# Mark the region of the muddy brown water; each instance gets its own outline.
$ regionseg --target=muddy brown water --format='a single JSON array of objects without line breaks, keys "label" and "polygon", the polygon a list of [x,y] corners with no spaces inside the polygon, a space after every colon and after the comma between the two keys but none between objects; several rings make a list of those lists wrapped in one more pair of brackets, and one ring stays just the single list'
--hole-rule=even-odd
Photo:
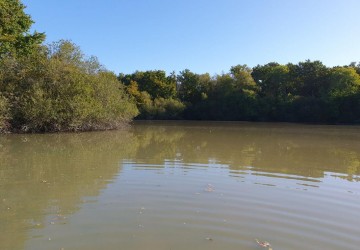
[{"label": "muddy brown water", "polygon": [[71,134],[15,135],[0,135],[0,249],[48,250],[131,249],[135,250],[226,249],[264,249],[255,240],[270,242],[273,250],[335,249],[360,250],[360,127],[257,123],[205,122],[136,122],[126,130]]}]

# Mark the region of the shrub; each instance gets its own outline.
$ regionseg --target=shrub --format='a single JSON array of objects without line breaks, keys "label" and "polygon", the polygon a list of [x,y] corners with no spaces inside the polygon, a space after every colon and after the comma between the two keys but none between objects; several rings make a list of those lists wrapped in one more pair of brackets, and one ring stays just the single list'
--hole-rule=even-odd
[{"label": "shrub", "polygon": [[86,59],[78,47],[68,41],[61,41],[51,46],[42,49],[32,55],[25,58],[4,60],[0,68],[0,88],[11,103],[10,113],[12,117],[11,122],[12,129],[17,130],[37,132],[72,131],[104,129],[113,129],[122,126],[136,115],[138,111],[135,105],[128,97],[114,74],[103,69],[95,58]]},{"label": "shrub", "polygon": [[0,94],[0,132],[6,131],[8,128],[9,111],[9,107],[8,102],[6,98]]},{"label": "shrub", "polygon": [[185,106],[182,102],[176,99],[168,98],[170,99],[160,98],[156,98],[154,101],[148,102],[145,105],[141,106],[141,115],[138,117],[141,119],[157,119],[168,120],[181,119]]}]

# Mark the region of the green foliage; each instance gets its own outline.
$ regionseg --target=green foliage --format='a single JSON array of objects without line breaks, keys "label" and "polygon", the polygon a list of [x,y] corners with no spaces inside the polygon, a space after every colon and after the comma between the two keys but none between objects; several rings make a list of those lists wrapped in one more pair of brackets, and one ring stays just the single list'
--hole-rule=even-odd
[{"label": "green foliage", "polygon": [[287,112],[284,114],[290,114],[292,122],[310,122],[323,123],[328,121],[328,104],[322,100],[318,98],[312,97],[306,96],[308,97],[296,97],[293,102],[289,106]]},{"label": "green foliage", "polygon": [[180,119],[185,108],[185,104],[176,98],[176,75],[173,73],[166,77],[165,71],[152,71],[140,72],[138,71],[130,75],[119,74],[118,78],[126,87],[127,92],[136,103],[141,114],[136,119]]},{"label": "green foliage", "polygon": [[256,83],[259,87],[259,94],[264,97],[272,98],[276,100],[284,100],[289,96],[294,94],[294,90],[291,82],[289,76],[289,69],[287,65],[280,65],[277,63],[269,63],[261,67],[260,65],[253,68],[252,75]]},{"label": "green foliage", "polygon": [[175,99],[169,98],[168,99],[162,98],[156,98],[155,100],[142,106],[142,112],[140,117],[138,118],[152,119],[169,120],[180,119],[182,118],[182,114],[185,108],[185,105],[180,101]]},{"label": "green foliage", "polygon": [[[307,61],[296,64],[282,65],[274,62],[263,65],[258,65],[252,69],[244,65],[238,65],[231,67],[229,73],[225,73],[211,77],[207,74],[199,75],[187,69],[177,75],[178,97],[185,105],[183,112],[174,112],[175,115],[169,115],[166,111],[165,104],[168,98],[159,98],[154,84],[149,84],[155,88],[145,90],[138,85],[144,78],[145,72],[137,72],[132,75],[120,76],[126,83],[128,92],[137,102],[140,112],[139,119],[154,119],[179,118],[203,120],[242,120],[334,123],[360,123],[360,77],[357,71],[359,66],[354,63],[344,67],[328,68],[319,61]],[[161,87],[158,93],[162,93]]]},{"label": "green foliage", "polygon": [[328,97],[333,99],[336,98],[346,97],[360,93],[360,76],[354,68],[346,67],[336,67],[331,69],[328,76],[329,82],[329,86],[327,92]]},{"label": "green foliage", "polygon": [[231,68],[230,73],[217,75],[211,79],[209,77],[205,88],[203,88],[206,92],[197,93],[198,97],[197,101],[190,103],[185,111],[185,117],[189,119],[212,120],[254,120],[256,116],[255,104],[256,102],[256,90],[257,88],[255,83],[251,76],[251,70],[245,65],[239,65]]},{"label": "green foliage", "polygon": [[33,51],[35,47],[36,47],[42,43],[45,37],[44,33],[35,32],[32,34],[29,33],[29,30],[33,22],[30,16],[24,13],[25,6],[18,0],[0,0],[0,58],[4,58],[6,56],[20,56],[27,55]]},{"label": "green foliage", "polygon": [[5,97],[0,94],[0,132],[6,131],[8,127],[9,111],[9,106],[8,101]]},{"label": "green foliage", "polygon": [[238,65],[231,67],[230,72],[230,73],[233,79],[233,84],[234,90],[239,90],[245,92],[252,95],[256,92],[257,88],[257,86],[254,80],[251,75],[252,69],[248,67],[246,66],[248,65]]},{"label": "green foliage", "polygon": [[77,46],[68,41],[62,41],[48,48],[43,48],[36,53],[25,58],[4,60],[0,68],[0,88],[9,100],[12,119],[10,121],[12,129],[24,131],[39,131],[43,132],[54,131],[70,131],[104,129],[112,129],[122,126],[138,113],[135,106],[130,100],[114,74],[103,70],[101,66],[94,67],[94,58],[90,62],[83,55]]},{"label": "green foliage", "polygon": [[356,94],[344,97],[338,98],[337,99],[333,101],[334,109],[336,111],[335,116],[332,117],[335,122],[340,123],[355,123],[360,124],[360,92],[356,93]]},{"label": "green foliage", "polygon": [[355,69],[358,75],[359,74],[360,76],[360,63],[359,61],[356,65],[356,62],[351,62],[353,63],[350,63],[349,67],[351,67]]},{"label": "green foliage", "polygon": [[[360,109],[359,90],[360,82],[356,64],[345,67],[328,68],[319,61],[308,61],[295,64],[281,65],[275,62],[257,66],[251,69],[245,65],[238,65],[231,68],[229,73],[217,75],[212,78],[206,73],[206,81],[201,80],[202,75],[195,74],[189,70],[181,71],[177,77],[178,83],[178,96],[185,103],[184,118],[189,119],[212,120],[246,120],[269,121],[305,122],[328,123],[358,123],[360,119]],[[151,115],[143,118],[153,119]]]},{"label": "green foliage", "polygon": [[258,65],[253,68],[252,75],[255,81],[259,88],[258,94],[259,94],[258,101],[257,99],[258,120],[265,121],[269,120],[276,121],[288,121],[292,120],[292,114],[288,113],[287,109],[291,102],[293,101],[296,90],[289,76],[289,69],[288,65],[281,65],[275,62],[273,62],[262,66]]},{"label": "green foliage", "polygon": [[207,98],[207,95],[211,87],[211,79],[209,74],[204,74],[202,75],[196,74],[187,69],[183,70],[177,77],[178,84],[179,86],[178,95],[181,100],[188,103],[194,104],[198,102]]},{"label": "green foliage", "polygon": [[145,105],[150,105],[150,104],[152,101],[152,99],[149,93],[145,91],[141,91],[138,89],[138,85],[135,81],[131,81],[130,83],[126,88],[127,93],[129,94],[136,103],[139,108],[140,108]]},{"label": "green foliage", "polygon": [[327,84],[326,80],[329,69],[320,61],[314,61],[306,60],[308,61],[298,63],[297,65],[292,64],[288,64],[289,72],[289,76],[291,80],[294,87],[294,95],[309,97],[313,97],[317,98],[320,97],[322,92],[327,88],[326,84]]},{"label": "green foliage", "polygon": [[124,75],[120,74],[118,78],[121,82],[127,86],[131,84],[132,82],[136,82],[138,86],[139,91],[145,91],[150,94],[151,98],[174,98],[176,95],[176,77],[173,75],[166,76],[165,71],[158,70],[156,71],[147,71],[143,72],[139,71],[129,75]]}]

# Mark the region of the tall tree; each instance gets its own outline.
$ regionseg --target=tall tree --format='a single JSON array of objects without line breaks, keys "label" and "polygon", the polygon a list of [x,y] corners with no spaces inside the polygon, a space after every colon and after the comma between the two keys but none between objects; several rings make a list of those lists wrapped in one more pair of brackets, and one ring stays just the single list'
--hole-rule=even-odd
[{"label": "tall tree", "polygon": [[192,72],[188,69],[184,69],[186,70],[179,72],[181,73],[177,76],[177,80],[179,84],[178,94],[181,100],[187,102],[194,104],[202,100],[206,99],[210,86],[211,79],[209,74],[204,74],[200,75]]},{"label": "tall tree", "polygon": [[252,75],[260,89],[259,92],[262,97],[268,97],[273,98],[277,100],[282,100],[286,98],[289,94],[293,94],[293,90],[291,84],[289,80],[289,68],[285,65],[281,65],[277,63],[273,62],[262,66],[260,64],[253,68]]},{"label": "tall tree", "polygon": [[256,84],[254,81],[254,80],[251,75],[252,69],[250,68],[246,65],[235,65],[237,66],[232,66],[230,70],[230,73],[235,80],[236,85],[241,88],[244,89],[248,89],[255,90],[256,88]]},{"label": "tall tree", "polygon": [[45,34],[36,32],[30,33],[30,28],[33,23],[33,21],[29,15],[24,12],[25,7],[20,0],[0,0],[0,58],[2,58],[9,55],[14,56],[25,55],[30,54],[34,46],[41,44],[45,38]]},{"label": "tall tree", "polygon": [[351,96],[360,93],[360,75],[357,74],[355,69],[351,67],[335,67],[330,70],[329,77],[329,87],[327,93],[330,98],[341,98]]},{"label": "tall tree", "polygon": [[329,69],[320,61],[313,61],[307,60],[304,62],[300,62],[296,65],[292,64],[287,65],[289,69],[289,74],[291,78],[294,83],[295,90],[297,95],[301,96],[306,97],[318,98],[323,90],[327,88],[327,84],[326,80]]},{"label": "tall tree", "polygon": [[176,95],[176,77],[172,74],[166,77],[166,72],[161,70],[156,70],[154,71],[146,71],[144,72],[140,71],[136,71],[135,73],[128,75],[120,74],[118,77],[119,80],[127,86],[133,81],[136,82],[140,91],[145,91],[150,94],[153,99],[158,98],[174,98]]}]

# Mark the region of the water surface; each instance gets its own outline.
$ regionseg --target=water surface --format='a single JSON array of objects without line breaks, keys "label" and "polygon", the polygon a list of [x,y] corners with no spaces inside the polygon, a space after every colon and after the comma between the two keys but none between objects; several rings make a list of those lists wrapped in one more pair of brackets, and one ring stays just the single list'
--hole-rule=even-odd
[{"label": "water surface", "polygon": [[273,250],[288,249],[360,249],[360,126],[328,126],[251,123],[161,122],[137,122],[127,130],[73,134],[19,135],[0,135],[0,249],[24,249],[28,250],[57,249],[74,249],[78,250],[101,249],[167,250],[188,249],[263,249],[256,244],[255,238],[270,242]]}]

